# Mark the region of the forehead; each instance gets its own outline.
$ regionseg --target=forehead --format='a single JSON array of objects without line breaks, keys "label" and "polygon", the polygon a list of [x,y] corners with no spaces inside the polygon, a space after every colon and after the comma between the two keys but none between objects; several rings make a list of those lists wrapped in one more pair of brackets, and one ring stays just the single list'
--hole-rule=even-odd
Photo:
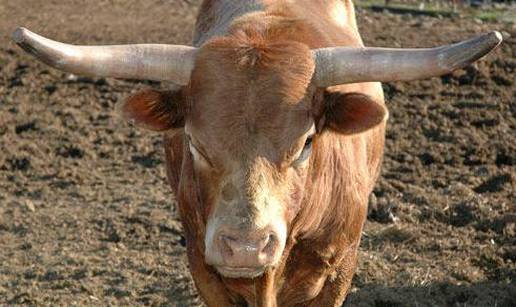
[{"label": "forehead", "polygon": [[190,87],[191,106],[187,122],[188,129],[207,146],[210,151],[231,151],[235,154],[243,154],[260,151],[276,152],[286,150],[312,127],[311,113],[312,105],[311,97],[313,89],[309,86],[313,70],[313,62],[310,52],[303,46],[294,43],[290,44],[286,43],[263,46],[246,46],[234,41],[222,40],[202,48],[198,56]]}]

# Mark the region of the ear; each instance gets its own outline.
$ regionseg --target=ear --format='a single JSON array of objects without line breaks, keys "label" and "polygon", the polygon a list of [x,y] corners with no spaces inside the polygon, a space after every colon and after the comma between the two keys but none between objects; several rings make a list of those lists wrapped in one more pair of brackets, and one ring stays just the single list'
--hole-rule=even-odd
[{"label": "ear", "polygon": [[123,118],[136,125],[154,131],[163,131],[184,127],[184,100],[182,90],[172,91],[161,91],[150,89],[145,89],[127,98],[125,102],[119,107],[119,111]]},{"label": "ear", "polygon": [[346,93],[326,92],[324,97],[325,109],[324,122],[325,126],[337,132],[348,135],[359,133],[375,127],[385,121],[388,115],[386,107],[374,101],[370,96],[359,93]]}]

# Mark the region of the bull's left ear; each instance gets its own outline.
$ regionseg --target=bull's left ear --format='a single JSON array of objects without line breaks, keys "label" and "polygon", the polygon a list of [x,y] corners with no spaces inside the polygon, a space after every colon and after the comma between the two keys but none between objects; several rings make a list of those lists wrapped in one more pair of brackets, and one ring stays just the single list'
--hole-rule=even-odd
[{"label": "bull's left ear", "polygon": [[359,133],[375,127],[385,121],[388,115],[386,107],[374,101],[370,96],[359,93],[334,93],[326,92],[324,99],[325,106],[324,123],[325,127],[340,133],[348,135]]},{"label": "bull's left ear", "polygon": [[123,118],[136,125],[154,131],[165,131],[184,127],[184,101],[183,94],[181,89],[174,91],[160,91],[152,89],[145,89],[129,97],[122,103],[118,109]]}]

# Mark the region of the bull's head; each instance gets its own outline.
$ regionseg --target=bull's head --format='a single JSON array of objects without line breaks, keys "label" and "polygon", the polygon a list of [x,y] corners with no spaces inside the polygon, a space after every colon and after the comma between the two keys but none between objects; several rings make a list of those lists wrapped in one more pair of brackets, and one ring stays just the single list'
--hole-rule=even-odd
[{"label": "bull's head", "polygon": [[259,33],[249,29],[233,30],[227,37],[213,39],[199,48],[166,45],[74,46],[51,41],[21,28],[14,33],[14,40],[23,48],[51,66],[73,73],[137,79],[166,80],[185,85],[177,92],[143,91],[129,98],[121,108],[124,115],[135,123],[156,131],[183,130],[190,155],[185,158],[192,162],[204,208],[206,261],[227,277],[253,277],[261,274],[267,266],[275,265],[280,259],[287,239],[287,231],[298,213],[310,167],[310,155],[316,155],[317,133],[325,129],[344,134],[358,133],[374,127],[384,121],[387,112],[382,105],[362,94],[349,94],[334,99],[330,96],[324,97],[324,88],[339,84],[374,81],[412,80],[445,74],[462,67],[483,56],[500,43],[501,34],[494,32],[457,44],[431,49],[396,49],[336,47],[312,50],[294,40],[276,39],[273,32]]}]

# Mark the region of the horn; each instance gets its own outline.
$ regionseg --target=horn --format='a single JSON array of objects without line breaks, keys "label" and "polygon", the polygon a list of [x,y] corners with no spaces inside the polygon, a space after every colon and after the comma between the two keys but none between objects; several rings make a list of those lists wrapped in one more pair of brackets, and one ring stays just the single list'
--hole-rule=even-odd
[{"label": "horn", "polygon": [[449,45],[426,49],[403,49],[371,48],[367,47],[359,48],[333,47],[313,50],[316,67],[314,78],[315,84],[320,87],[326,87],[341,84],[361,82],[370,82],[409,81],[433,77],[449,73],[457,69],[465,67],[484,56],[497,47],[503,40],[499,32],[494,31],[472,39]]},{"label": "horn", "polygon": [[171,81],[184,86],[189,82],[191,72],[194,66],[195,56],[197,48],[179,45],[147,44],[121,45],[95,46],[78,46],[61,43],[45,38],[21,27],[16,29],[12,36],[13,40],[23,49],[45,63],[60,70],[76,74],[120,78],[165,81]]}]

